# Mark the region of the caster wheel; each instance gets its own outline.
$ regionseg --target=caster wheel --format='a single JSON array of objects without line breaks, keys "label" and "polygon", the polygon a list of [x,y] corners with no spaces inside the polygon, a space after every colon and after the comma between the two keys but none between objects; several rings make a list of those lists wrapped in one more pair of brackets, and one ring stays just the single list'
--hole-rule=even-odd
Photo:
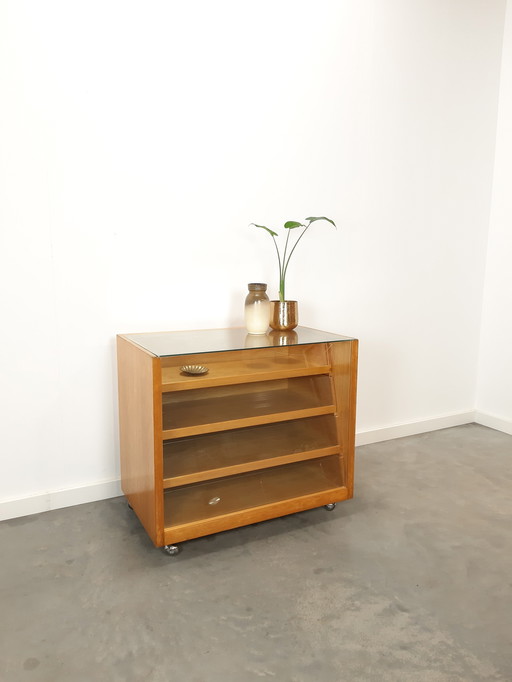
[{"label": "caster wheel", "polygon": [[176,555],[180,552],[180,548],[176,545],[166,545],[163,547],[163,551],[167,554],[171,556],[175,556]]},{"label": "caster wheel", "polygon": [[335,509],[336,505],[336,503],[332,503],[325,505],[325,509],[329,511],[331,511]]}]

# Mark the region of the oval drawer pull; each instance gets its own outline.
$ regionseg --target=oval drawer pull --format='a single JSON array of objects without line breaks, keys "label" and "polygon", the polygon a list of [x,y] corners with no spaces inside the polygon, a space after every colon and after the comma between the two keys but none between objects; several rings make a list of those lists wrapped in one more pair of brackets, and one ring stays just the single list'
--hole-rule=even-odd
[{"label": "oval drawer pull", "polygon": [[219,497],[214,497],[210,499],[208,503],[210,505],[214,505],[218,504],[221,500],[221,498]]}]

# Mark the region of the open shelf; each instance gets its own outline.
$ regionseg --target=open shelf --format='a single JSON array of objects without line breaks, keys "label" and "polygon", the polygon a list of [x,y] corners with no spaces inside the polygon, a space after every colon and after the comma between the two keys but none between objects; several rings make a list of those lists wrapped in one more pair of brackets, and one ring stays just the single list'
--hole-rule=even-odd
[{"label": "open shelf", "polygon": [[[268,380],[329,373],[330,369],[324,345],[307,345],[286,347],[281,353],[276,353],[274,349],[255,349],[249,354],[245,351],[237,351],[225,353],[206,353],[198,355],[171,357],[162,360],[162,392],[178,391],[234,384],[257,382]],[[190,376],[181,372],[179,367],[188,364],[199,364],[207,366],[209,371],[204,375]]]},{"label": "open shelf", "polygon": [[[272,332],[254,339],[242,329],[198,330],[117,336],[121,470],[121,481],[124,494],[155,546],[168,545],[349,499],[353,496],[353,474],[358,341],[318,330],[299,327],[291,333]],[[181,365],[205,365],[209,372],[198,376],[186,376],[180,369]]]},{"label": "open shelf", "polygon": [[164,488],[168,488],[269,467],[273,467],[296,461],[310,459],[339,453],[334,415],[316,417],[214,433],[167,441],[164,444]]},{"label": "open shelf", "polygon": [[164,394],[162,407],[163,413],[163,439],[169,439],[208,433],[331,413],[335,411],[329,376],[325,375],[313,376],[203,389],[185,393],[181,392]]},{"label": "open shelf", "polygon": [[335,494],[343,486],[338,456],[331,456],[318,459],[306,461],[191,485],[173,489],[165,493],[165,528],[170,529],[182,525],[202,521],[256,507],[276,503],[295,498],[331,491]]}]

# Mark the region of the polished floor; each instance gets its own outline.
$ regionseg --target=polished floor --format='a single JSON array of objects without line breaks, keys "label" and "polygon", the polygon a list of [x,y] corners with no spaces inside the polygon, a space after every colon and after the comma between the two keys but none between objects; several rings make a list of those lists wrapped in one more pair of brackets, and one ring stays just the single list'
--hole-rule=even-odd
[{"label": "polished floor", "polygon": [[512,436],[473,424],[357,448],[356,497],[329,512],[323,508],[185,543],[177,558],[153,548],[122,497],[0,523],[0,682],[249,682],[268,679],[283,682],[435,682],[512,681]]}]

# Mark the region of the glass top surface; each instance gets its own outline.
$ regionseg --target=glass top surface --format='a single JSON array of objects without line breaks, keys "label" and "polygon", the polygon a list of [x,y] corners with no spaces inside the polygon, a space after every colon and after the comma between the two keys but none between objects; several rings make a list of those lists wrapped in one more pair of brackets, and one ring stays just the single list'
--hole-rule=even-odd
[{"label": "glass top surface", "polygon": [[291,331],[271,331],[265,334],[248,334],[245,328],[231,328],[204,330],[147,333],[124,334],[120,335],[158,357],[238,350],[253,348],[259,348],[349,341],[353,338],[300,326]]}]

